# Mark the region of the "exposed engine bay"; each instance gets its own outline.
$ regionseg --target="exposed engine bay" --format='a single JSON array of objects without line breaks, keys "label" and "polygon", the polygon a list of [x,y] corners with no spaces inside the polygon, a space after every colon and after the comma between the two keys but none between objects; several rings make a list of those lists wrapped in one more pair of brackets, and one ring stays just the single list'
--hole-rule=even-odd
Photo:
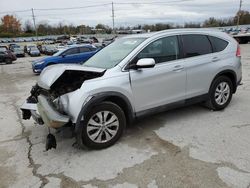
[{"label": "exposed engine bay", "polygon": [[52,100],[53,100],[62,95],[76,90],[80,88],[84,81],[87,80],[95,78],[100,77],[104,74],[104,72],[98,73],[100,72],[91,72],[75,70],[65,70],[63,74],[53,83],[49,91],[42,88],[37,85],[33,86],[31,91],[31,95],[27,100],[32,103],[37,103],[37,99],[38,95],[42,94],[48,97]]}]

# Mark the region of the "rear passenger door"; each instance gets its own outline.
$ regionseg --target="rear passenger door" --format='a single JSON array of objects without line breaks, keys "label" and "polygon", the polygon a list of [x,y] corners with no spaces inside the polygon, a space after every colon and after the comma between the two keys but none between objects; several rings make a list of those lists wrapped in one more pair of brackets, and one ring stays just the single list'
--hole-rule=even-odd
[{"label": "rear passenger door", "polygon": [[79,47],[80,51],[79,60],[79,62],[84,62],[90,58],[93,54],[93,52],[91,48],[87,47]]},{"label": "rear passenger door", "polygon": [[185,65],[187,73],[187,85],[186,96],[187,98],[191,98],[197,96],[208,93],[208,92],[215,67],[214,67],[218,60],[215,56],[214,57],[212,46],[210,41],[206,35],[196,34],[188,34],[186,35],[182,35],[182,41],[184,53],[185,60]]}]

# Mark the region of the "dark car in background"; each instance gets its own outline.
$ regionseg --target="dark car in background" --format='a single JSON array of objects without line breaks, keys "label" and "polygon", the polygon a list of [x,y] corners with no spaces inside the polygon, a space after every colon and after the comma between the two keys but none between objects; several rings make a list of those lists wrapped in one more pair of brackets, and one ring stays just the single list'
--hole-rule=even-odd
[{"label": "dark car in background", "polygon": [[102,44],[104,47],[109,45],[110,44],[114,41],[116,41],[114,40],[118,37],[112,37],[114,38],[109,38],[103,39]]},{"label": "dark car in background", "polygon": [[15,62],[16,58],[15,54],[14,54],[5,46],[0,46],[0,62],[5,62],[7,64],[11,64],[14,60]]},{"label": "dark car in background", "polygon": [[33,46],[29,48],[29,52],[28,52],[31,57],[38,56],[40,56],[41,55],[39,49],[35,46]]},{"label": "dark car in background", "polygon": [[34,73],[39,73],[46,67],[51,65],[60,64],[78,64],[82,63],[86,61],[91,57],[97,52],[101,49],[96,47],[92,45],[83,45],[81,46],[76,46],[64,49],[65,50],[60,50],[52,56],[43,58],[32,62],[32,68]]},{"label": "dark car in background", "polygon": [[9,50],[12,50],[15,46],[19,46],[18,45],[14,43],[10,43],[12,44],[9,44]]},{"label": "dark car in background", "polygon": [[36,47],[36,45],[30,44],[26,45],[25,45],[24,49],[25,53],[28,53],[29,54],[31,48]]},{"label": "dark car in background", "polygon": [[17,57],[25,57],[24,47],[23,46],[15,45],[16,46],[12,46],[11,50],[16,56]]},{"label": "dark car in background", "polygon": [[54,46],[52,45],[42,45],[39,50],[40,50],[41,53],[47,55],[52,55],[56,53],[57,51],[58,53],[58,49]]}]

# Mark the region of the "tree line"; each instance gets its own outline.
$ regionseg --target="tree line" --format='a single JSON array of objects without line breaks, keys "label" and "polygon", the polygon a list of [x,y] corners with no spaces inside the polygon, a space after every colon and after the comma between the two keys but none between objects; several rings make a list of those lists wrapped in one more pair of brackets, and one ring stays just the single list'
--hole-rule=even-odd
[{"label": "tree line", "polygon": [[[249,11],[240,11],[233,17],[221,19],[211,17],[200,23],[194,22],[185,23],[184,25],[180,25],[172,23],[162,23],[139,25],[131,27],[124,27],[114,28],[117,30],[125,30],[142,29],[148,31],[148,30],[153,31],[157,31],[174,28],[190,28],[213,27],[218,27],[231,26],[236,25],[238,20],[238,16],[240,16],[239,24],[242,25],[246,24],[250,24],[250,15]],[[37,29],[38,36],[48,35],[52,35],[73,34],[71,35],[80,34],[86,34],[105,33],[109,34],[113,31],[109,26],[102,24],[97,24],[94,28],[87,25],[81,25],[75,26],[71,24],[70,25],[66,25],[62,23],[58,23],[57,25],[50,25],[45,22],[41,22],[36,25]],[[0,37],[4,37],[33,36],[35,35],[35,30],[33,25],[31,21],[27,20],[23,25],[18,18],[13,15],[6,15],[1,18],[0,29]]]}]

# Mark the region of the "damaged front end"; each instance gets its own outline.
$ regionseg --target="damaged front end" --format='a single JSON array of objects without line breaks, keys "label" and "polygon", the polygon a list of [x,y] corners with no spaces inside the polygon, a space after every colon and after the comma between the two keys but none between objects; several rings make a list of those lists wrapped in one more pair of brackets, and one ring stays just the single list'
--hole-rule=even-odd
[{"label": "damaged front end", "polygon": [[85,80],[88,80],[100,77],[104,74],[105,70],[101,69],[90,68],[81,66],[65,65],[61,65],[57,66],[51,66],[44,70],[39,79],[37,85],[33,86],[30,92],[31,95],[27,98],[25,103],[21,107],[22,113],[22,117],[26,120],[32,118],[39,124],[46,124],[50,128],[60,128],[67,124],[71,123],[70,117],[63,109],[60,104],[65,94],[72,92],[80,88]]}]

